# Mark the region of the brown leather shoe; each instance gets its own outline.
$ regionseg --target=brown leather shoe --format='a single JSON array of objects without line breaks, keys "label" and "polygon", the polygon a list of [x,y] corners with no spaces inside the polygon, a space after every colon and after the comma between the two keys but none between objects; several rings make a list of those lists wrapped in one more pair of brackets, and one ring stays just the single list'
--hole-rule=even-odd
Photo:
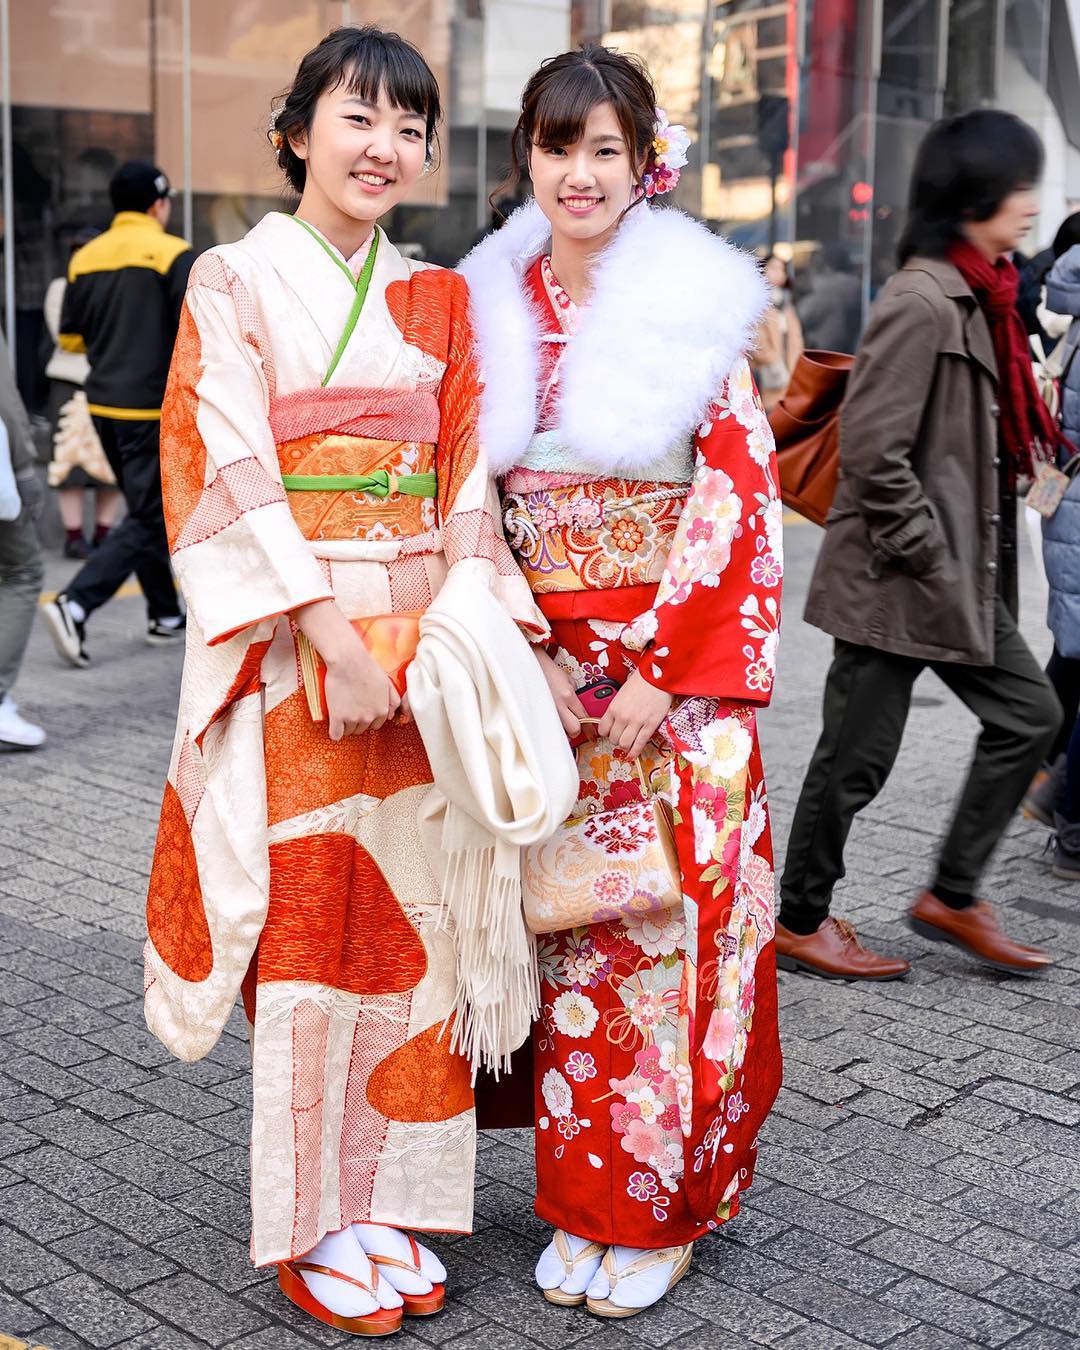
[{"label": "brown leather shoe", "polygon": [[901,978],[910,971],[909,963],[899,958],[887,957],[866,948],[861,944],[853,927],[845,921],[827,917],[815,932],[807,935],[795,934],[777,922],[775,936],[777,965],[781,970],[796,971],[801,970],[827,978],[851,981],[859,979],[874,980],[891,980]]},{"label": "brown leather shoe", "polygon": [[1052,964],[1054,958],[1039,949],[1015,943],[1000,930],[994,908],[983,899],[962,910],[951,909],[929,891],[924,891],[909,910],[909,923],[913,930],[929,940],[952,943],[995,968],[1013,973],[1031,973]]}]

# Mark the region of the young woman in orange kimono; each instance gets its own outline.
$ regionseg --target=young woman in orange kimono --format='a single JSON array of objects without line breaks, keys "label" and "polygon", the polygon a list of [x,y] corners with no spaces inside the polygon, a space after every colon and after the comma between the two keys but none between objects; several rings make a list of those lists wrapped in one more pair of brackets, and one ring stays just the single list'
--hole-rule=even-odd
[{"label": "young woman in orange kimono", "polygon": [[[604,678],[619,685],[592,739],[577,749],[581,796],[574,815],[610,808],[637,795],[633,758],[643,756],[652,787],[673,803],[682,899],[667,908],[557,933],[540,941],[542,1019],[534,1034],[538,1214],[557,1230],[536,1271],[547,1299],[622,1318],[654,1303],[686,1271],[694,1241],[733,1216],[753,1174],[757,1135],[779,1087],[771,843],[755,716],[771,695],[779,624],[781,508],[772,439],[746,360],[767,296],[753,261],[678,211],[657,209],[649,200],[675,185],[687,138],[658,111],[651,81],[638,62],[601,47],[590,47],[546,61],[527,86],[513,141],[518,171],[531,177],[535,196],[464,261],[485,379],[480,438],[501,486],[506,532],[554,636],[540,657],[569,735],[577,737],[585,710],[576,692]],[[611,854],[631,845],[612,834]]]},{"label": "young woman in orange kimono", "polygon": [[[301,199],[294,215],[270,213],[241,241],[205,252],[193,268],[163,413],[162,470],[171,557],[190,612],[178,724],[148,898],[146,1017],[153,1032],[182,1060],[210,1052],[242,987],[253,1043],[252,1254],[257,1265],[277,1263],[282,1290],[315,1317],[354,1334],[383,1335],[443,1306],[445,1270],[406,1230],[468,1232],[472,1221],[475,1122],[470,1067],[441,1033],[456,999],[455,937],[441,918],[440,888],[421,843],[416,809],[431,787],[430,763],[398,689],[349,621],[376,617],[385,629],[409,629],[459,564],[489,588],[534,636],[547,630],[492,515],[489,475],[477,449],[478,388],[463,279],[404,258],[376,224],[421,176],[431,157],[440,99],[433,73],[411,45],[373,28],[339,28],[304,58],[271,132],[278,162]],[[327,719],[314,720],[300,679],[299,633],[325,661]]]}]

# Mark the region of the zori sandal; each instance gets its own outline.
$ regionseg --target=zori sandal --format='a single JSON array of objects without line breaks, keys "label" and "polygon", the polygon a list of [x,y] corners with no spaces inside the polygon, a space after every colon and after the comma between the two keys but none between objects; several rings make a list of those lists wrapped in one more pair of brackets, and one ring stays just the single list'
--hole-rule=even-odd
[{"label": "zori sandal", "polygon": [[[379,1307],[375,1288],[363,1281],[324,1265],[299,1260],[278,1263],[278,1283],[283,1294],[292,1302],[317,1320],[338,1330],[360,1336],[376,1337],[390,1335],[402,1329],[402,1308],[388,1309]],[[376,1301],[377,1306],[371,1313],[351,1318],[333,1313],[314,1296],[301,1276],[304,1271],[334,1278],[360,1289]]]},{"label": "zori sandal", "polygon": [[[609,1288],[607,1296],[603,1298],[586,1297],[586,1307],[591,1312],[604,1318],[626,1318],[644,1311],[665,1296],[688,1272],[692,1260],[693,1243],[646,1252],[631,1261],[621,1270],[616,1269],[614,1248],[609,1249],[600,1267],[607,1277]],[[641,1306],[625,1306],[613,1301],[618,1285],[629,1279],[674,1260],[665,1288],[658,1292],[657,1296]]]},{"label": "zori sandal", "polygon": [[[403,1301],[403,1311],[405,1315],[415,1317],[430,1316],[442,1310],[445,1303],[445,1283],[432,1283],[431,1292],[424,1294],[412,1294],[397,1290]],[[412,1263],[391,1256],[377,1253],[364,1248],[369,1260],[374,1267],[399,1269],[426,1279],[421,1270],[421,1259],[418,1245],[411,1234],[403,1233],[409,1243]]]},{"label": "zori sandal", "polygon": [[[567,1282],[581,1264],[604,1254],[607,1249],[606,1244],[595,1242],[589,1242],[575,1255],[565,1232],[561,1229],[555,1231],[552,1243],[553,1251],[563,1263],[564,1273],[559,1282],[560,1286]],[[576,1307],[585,1303],[587,1298],[585,1291],[575,1294],[565,1292],[558,1286],[550,1288],[541,1288],[544,1298],[551,1303],[559,1306]]]}]

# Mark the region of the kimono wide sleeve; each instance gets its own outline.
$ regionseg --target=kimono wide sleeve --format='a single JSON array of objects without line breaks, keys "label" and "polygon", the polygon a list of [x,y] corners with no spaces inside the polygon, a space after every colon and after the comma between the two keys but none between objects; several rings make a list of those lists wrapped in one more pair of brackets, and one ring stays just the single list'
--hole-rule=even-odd
[{"label": "kimono wide sleeve", "polygon": [[478,434],[480,383],[465,280],[455,272],[438,272],[438,283],[449,288],[451,309],[448,360],[440,391],[440,435],[437,451],[439,505],[445,554],[449,566],[465,565],[470,571],[479,568],[486,574],[488,584],[531,641],[549,636],[549,626],[532,599],[531,591],[503,535],[497,488],[490,477]]},{"label": "kimono wide sleeve", "polygon": [[653,606],[631,625],[623,641],[643,652],[637,669],[646,680],[671,694],[709,696],[733,702],[767,703],[771,695],[777,652],[782,567],[782,514],[772,434],[745,360],[739,360],[696,433],[694,476]]},{"label": "kimono wide sleeve", "polygon": [[215,645],[262,621],[332,595],[330,584],[297,526],[289,508],[268,420],[269,394],[263,351],[242,328],[237,302],[248,312],[255,312],[240,280],[217,255],[208,254],[196,261],[183,309],[162,412],[161,447],[163,495],[171,558],[187,604],[207,644]]}]

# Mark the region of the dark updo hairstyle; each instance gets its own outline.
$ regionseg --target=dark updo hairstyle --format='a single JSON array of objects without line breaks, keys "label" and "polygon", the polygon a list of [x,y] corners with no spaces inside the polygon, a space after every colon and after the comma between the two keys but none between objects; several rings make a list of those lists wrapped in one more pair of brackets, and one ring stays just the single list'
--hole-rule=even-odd
[{"label": "dark updo hairstyle", "polygon": [[345,86],[348,92],[374,105],[382,92],[394,106],[425,118],[427,155],[432,158],[437,142],[436,126],[442,115],[438,83],[418,48],[400,36],[371,25],[337,27],[302,58],[291,88],[283,95],[269,134],[279,166],[294,191],[302,195],[306,180],[306,163],[293,150],[288,137],[310,133],[318,100],[325,93]]},{"label": "dark updo hairstyle", "polygon": [[1010,194],[1038,183],[1043,167],[1043,147],[1036,133],[1022,119],[996,109],[981,109],[938,122],[929,131],[920,145],[911,181],[907,222],[897,249],[900,266],[913,256],[944,257],[952,243],[961,237],[965,223],[986,221],[995,215]]},{"label": "dark updo hairstyle", "polygon": [[600,104],[610,102],[630,153],[637,182],[641,186],[641,172],[655,136],[656,98],[654,84],[640,59],[594,43],[585,43],[580,48],[545,60],[527,83],[522,96],[521,111],[511,137],[512,171],[492,196],[491,200],[514,192],[522,180],[529,178],[528,159],[532,145],[546,149],[573,144],[581,139],[589,113]]}]

